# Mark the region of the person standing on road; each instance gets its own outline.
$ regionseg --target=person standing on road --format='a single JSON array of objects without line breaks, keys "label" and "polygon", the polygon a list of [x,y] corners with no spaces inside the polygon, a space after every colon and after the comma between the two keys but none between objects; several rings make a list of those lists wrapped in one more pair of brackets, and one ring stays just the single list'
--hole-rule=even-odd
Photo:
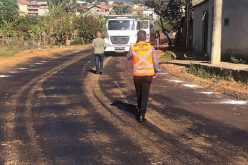
[{"label": "person standing on road", "polygon": [[137,43],[131,46],[130,51],[127,56],[128,60],[132,60],[133,66],[133,75],[134,83],[136,91],[138,110],[139,114],[138,119],[139,122],[144,122],[145,120],[145,114],[146,114],[148,98],[151,84],[153,79],[156,75],[158,71],[159,67],[158,59],[157,56],[156,52],[154,48],[151,44],[146,42],[146,32],[142,30],[140,30],[137,34]]},{"label": "person standing on road", "polygon": [[98,74],[102,74],[103,70],[103,67],[104,53],[106,45],[104,39],[103,40],[101,36],[102,36],[100,32],[97,32],[96,35],[96,39],[94,39],[92,45],[94,49],[95,58],[96,66],[96,73]]},{"label": "person standing on road", "polygon": [[159,49],[160,45],[160,33],[158,29],[155,33],[155,39],[157,48]]}]

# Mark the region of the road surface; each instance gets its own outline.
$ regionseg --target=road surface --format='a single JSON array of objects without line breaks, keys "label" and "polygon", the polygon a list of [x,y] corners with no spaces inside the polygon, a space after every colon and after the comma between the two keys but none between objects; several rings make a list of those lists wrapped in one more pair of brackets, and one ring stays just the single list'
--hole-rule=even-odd
[{"label": "road surface", "polygon": [[56,57],[46,60],[38,58],[27,64],[20,65],[16,69],[6,73],[0,73],[0,164],[60,164],[71,164],[75,165],[84,164],[120,164],[135,165],[154,164],[183,165],[190,164],[243,165],[248,164],[248,107],[247,102],[238,100],[221,94],[215,93],[189,82],[179,80],[161,70],[158,76],[153,82],[146,123],[138,123],[136,119],[135,94],[132,79],[130,63],[123,56],[109,57],[105,60],[104,75],[94,75],[94,58],[89,50],[81,51]]}]

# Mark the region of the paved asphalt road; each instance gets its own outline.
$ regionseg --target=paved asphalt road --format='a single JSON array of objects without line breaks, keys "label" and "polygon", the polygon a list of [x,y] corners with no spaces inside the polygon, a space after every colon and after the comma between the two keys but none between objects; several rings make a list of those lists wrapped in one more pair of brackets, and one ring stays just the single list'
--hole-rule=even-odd
[{"label": "paved asphalt road", "polygon": [[59,57],[55,57],[48,60],[36,59],[28,64],[24,64],[7,73],[0,73],[0,164],[70,164],[74,165],[89,164],[117,164],[136,165],[153,164],[184,165],[190,164],[243,165],[248,165],[248,106],[246,102],[231,98],[227,96],[215,93],[189,82],[184,82],[162,71],[153,82],[146,123],[138,123],[135,118],[137,114],[135,104],[135,94],[133,86],[130,63],[123,57],[108,57],[105,61],[104,75],[99,76],[94,74],[94,58],[88,50],[81,52],[77,52]]}]

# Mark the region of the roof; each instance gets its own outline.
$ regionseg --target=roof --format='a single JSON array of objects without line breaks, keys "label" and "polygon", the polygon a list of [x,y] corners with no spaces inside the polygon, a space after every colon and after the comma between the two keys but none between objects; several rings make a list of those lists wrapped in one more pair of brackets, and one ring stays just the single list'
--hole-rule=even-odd
[{"label": "roof", "polygon": [[98,4],[99,5],[94,5],[88,8],[88,10],[92,9],[93,8],[99,8],[100,10],[100,12],[105,12],[106,10],[110,10],[112,7],[108,5]]},{"label": "roof", "polygon": [[99,5],[95,5],[102,9],[111,9],[112,7],[107,5],[101,4],[97,4]]},{"label": "roof", "polygon": [[26,0],[17,0],[17,4],[22,5],[28,5],[28,1]]},{"label": "roof", "polygon": [[208,1],[209,0],[192,0],[192,6],[195,7],[200,5]]}]

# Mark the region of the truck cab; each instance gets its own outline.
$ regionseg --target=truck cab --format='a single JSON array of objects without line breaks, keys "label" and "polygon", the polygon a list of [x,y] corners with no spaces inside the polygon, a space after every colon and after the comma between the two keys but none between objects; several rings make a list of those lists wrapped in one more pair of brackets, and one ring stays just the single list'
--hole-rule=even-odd
[{"label": "truck cab", "polygon": [[105,39],[106,46],[105,53],[113,52],[117,53],[121,53],[128,52],[132,44],[136,43],[137,39],[137,34],[138,30],[145,30],[147,34],[147,42],[150,42],[150,38],[151,26],[150,20],[147,20],[141,19],[136,16],[109,16],[107,20],[107,25],[106,23],[107,29],[107,35]]},{"label": "truck cab", "polygon": [[105,39],[106,45],[107,45],[105,51],[106,52],[115,52],[119,53],[128,52],[130,48],[130,46],[136,42],[137,38],[138,25],[138,21],[136,17],[118,16],[111,16],[113,17],[109,17],[107,21],[107,35]]}]

